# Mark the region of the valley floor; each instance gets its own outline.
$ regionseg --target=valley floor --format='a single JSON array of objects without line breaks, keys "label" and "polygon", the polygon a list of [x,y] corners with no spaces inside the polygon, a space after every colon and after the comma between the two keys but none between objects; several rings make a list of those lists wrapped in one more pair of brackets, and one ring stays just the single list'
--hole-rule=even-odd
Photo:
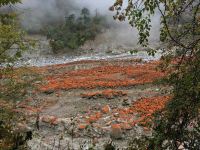
[{"label": "valley floor", "polygon": [[77,149],[88,149],[92,147],[99,150],[104,148],[107,143],[113,141],[114,145],[120,149],[126,148],[129,142],[135,138],[145,135],[151,135],[152,115],[155,111],[162,109],[167,101],[170,99],[169,92],[169,87],[158,85],[154,82],[166,75],[165,73],[158,71],[157,66],[160,63],[156,61],[149,62],[145,62],[140,59],[126,59],[124,60],[114,60],[82,61],[50,66],[34,68],[42,77],[41,81],[36,83],[38,90],[34,92],[34,95],[25,101],[18,103],[18,109],[23,110],[27,116],[28,120],[28,124],[34,131],[33,139],[28,142],[30,149],[35,150],[54,149],[52,150]]}]

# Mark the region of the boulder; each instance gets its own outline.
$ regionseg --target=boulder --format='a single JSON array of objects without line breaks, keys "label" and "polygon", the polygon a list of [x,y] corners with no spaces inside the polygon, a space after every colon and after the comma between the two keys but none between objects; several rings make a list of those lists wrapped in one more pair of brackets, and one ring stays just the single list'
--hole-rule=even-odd
[{"label": "boulder", "polygon": [[112,124],[111,127],[111,138],[116,139],[121,139],[122,137],[122,130],[120,124]]}]

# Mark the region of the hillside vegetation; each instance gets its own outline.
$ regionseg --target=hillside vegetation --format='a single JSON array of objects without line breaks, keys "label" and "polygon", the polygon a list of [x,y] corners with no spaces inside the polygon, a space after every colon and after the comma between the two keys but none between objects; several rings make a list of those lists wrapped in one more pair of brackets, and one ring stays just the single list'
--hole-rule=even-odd
[{"label": "hillside vegetation", "polygon": [[50,26],[45,29],[45,33],[47,37],[50,41],[50,44],[52,48],[55,53],[59,50],[66,49],[64,48],[73,49],[77,49],[87,41],[90,40],[94,40],[97,35],[102,32],[106,27],[106,21],[105,17],[98,15],[98,13],[94,16],[91,15],[89,10],[87,8],[83,8],[80,13],[79,15],[72,14],[67,16],[64,23],[54,26]]}]

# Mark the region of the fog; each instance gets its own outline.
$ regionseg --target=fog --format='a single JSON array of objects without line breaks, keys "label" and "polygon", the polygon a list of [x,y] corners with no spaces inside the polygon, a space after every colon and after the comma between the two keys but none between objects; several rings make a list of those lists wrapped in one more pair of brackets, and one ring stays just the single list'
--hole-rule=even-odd
[{"label": "fog", "polygon": [[[96,42],[97,45],[106,44],[110,47],[114,45],[121,46],[127,45],[128,46],[137,46],[137,31],[125,22],[114,21],[113,18],[114,12],[110,12],[108,9],[114,2],[116,0],[23,0],[19,6],[21,13],[20,19],[21,19],[22,26],[26,29],[34,31],[38,31],[46,25],[55,23],[64,20],[65,16],[71,13],[79,13],[82,8],[87,7],[93,15],[96,11],[102,15],[106,15],[108,22],[111,27],[107,32],[102,35],[100,35],[94,43]],[[159,14],[152,18],[152,23],[153,27],[151,32],[151,36],[150,40],[152,44],[158,43],[159,31]]]},{"label": "fog", "polygon": [[89,9],[91,13],[95,13],[97,10],[100,14],[110,16],[108,20],[112,20],[112,16],[111,12],[108,11],[109,6],[111,6],[113,2],[113,0],[108,1],[98,0],[47,0],[23,0],[21,5],[18,6],[21,8],[21,18],[22,24],[25,28],[33,30],[38,30],[42,28],[44,26],[48,24],[53,23],[60,21],[62,21],[65,17],[67,15],[71,13],[79,13],[82,8],[85,7]]}]

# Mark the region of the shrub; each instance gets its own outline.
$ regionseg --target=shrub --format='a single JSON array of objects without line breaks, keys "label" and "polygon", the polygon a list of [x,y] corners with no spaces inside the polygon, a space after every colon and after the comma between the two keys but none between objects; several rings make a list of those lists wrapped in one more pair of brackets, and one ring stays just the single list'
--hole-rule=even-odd
[{"label": "shrub", "polygon": [[95,16],[90,15],[90,11],[86,8],[83,8],[78,18],[75,14],[73,14],[67,16],[64,23],[56,26],[51,26],[47,28],[45,32],[47,36],[47,38],[50,40],[50,44],[54,52],[67,48],[72,49],[77,49],[87,41],[90,40],[94,40],[97,35],[98,34],[102,32],[102,31],[105,27],[105,17],[97,15]]}]

